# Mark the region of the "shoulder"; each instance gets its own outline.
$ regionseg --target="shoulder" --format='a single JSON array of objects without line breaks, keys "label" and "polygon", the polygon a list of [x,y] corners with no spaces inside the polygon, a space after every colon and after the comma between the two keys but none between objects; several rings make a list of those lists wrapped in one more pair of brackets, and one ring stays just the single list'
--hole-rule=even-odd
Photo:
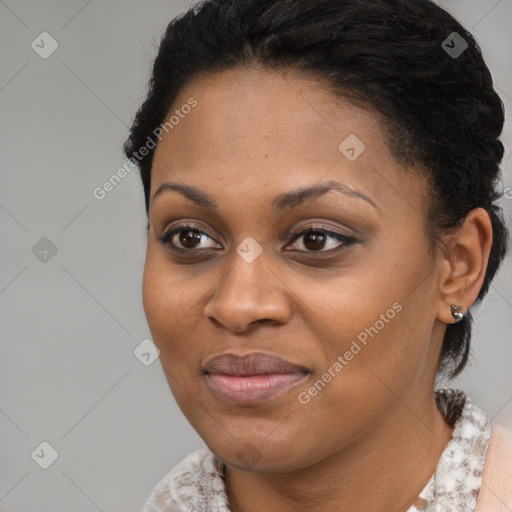
[{"label": "shoulder", "polygon": [[187,512],[193,510],[197,512],[229,512],[224,486],[221,463],[212,453],[200,448],[183,459],[166,474],[155,487],[143,508],[142,512]]},{"label": "shoulder", "polygon": [[499,425],[493,424],[482,477],[482,483],[477,502],[476,512],[509,512],[512,508],[512,431]]}]

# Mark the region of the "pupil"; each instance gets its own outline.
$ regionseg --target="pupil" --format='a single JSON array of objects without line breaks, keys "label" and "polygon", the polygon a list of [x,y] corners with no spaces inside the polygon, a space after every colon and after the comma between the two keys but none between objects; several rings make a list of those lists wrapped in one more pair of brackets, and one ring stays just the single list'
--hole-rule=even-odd
[{"label": "pupil", "polygon": [[[304,243],[305,247],[309,249],[314,250],[322,249],[325,244],[325,235],[321,233],[315,232],[310,232],[304,235]],[[310,242],[312,242],[312,247],[310,246]]]},{"label": "pupil", "polygon": [[[182,231],[179,239],[181,244],[186,247],[189,248],[193,248],[194,244],[194,242],[200,242],[201,238],[201,234],[196,231],[188,230],[186,231]],[[194,235],[189,236],[192,232],[193,234]],[[186,236],[183,235],[185,232]]]}]

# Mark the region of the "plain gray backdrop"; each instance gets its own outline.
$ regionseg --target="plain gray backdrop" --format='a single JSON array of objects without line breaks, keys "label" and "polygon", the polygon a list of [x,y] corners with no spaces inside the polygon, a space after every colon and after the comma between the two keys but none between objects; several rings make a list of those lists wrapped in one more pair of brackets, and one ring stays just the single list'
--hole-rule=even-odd
[{"label": "plain gray backdrop", "polygon": [[[90,512],[139,511],[156,483],[185,455],[205,445],[180,413],[169,390],[158,359],[147,367],[133,352],[150,334],[142,308],[141,285],[145,251],[145,213],[139,176],[134,170],[100,201],[92,193],[125,163],[121,148],[136,109],[140,106],[158,41],[170,19],[189,7],[190,1],[168,0],[0,0],[0,223],[1,235],[0,300],[1,350],[0,365],[0,512]],[[461,377],[447,385],[462,388],[497,422],[512,427],[512,260],[509,255],[481,308],[477,310],[472,362]],[[508,199],[501,200],[510,227],[512,214],[511,124],[512,100],[512,0],[445,0],[440,2],[472,31],[479,42],[508,113],[503,141],[506,147],[502,188],[508,188]]]}]

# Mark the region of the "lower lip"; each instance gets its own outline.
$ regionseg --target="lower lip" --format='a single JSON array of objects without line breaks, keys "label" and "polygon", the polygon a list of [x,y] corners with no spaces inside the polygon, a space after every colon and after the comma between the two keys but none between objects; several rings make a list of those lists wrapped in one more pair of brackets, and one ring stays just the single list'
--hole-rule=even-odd
[{"label": "lower lip", "polygon": [[249,405],[257,403],[270,398],[302,381],[308,375],[304,373],[295,373],[291,374],[269,374],[246,376],[237,376],[221,374],[207,374],[207,383],[219,394],[228,401],[239,405]]}]

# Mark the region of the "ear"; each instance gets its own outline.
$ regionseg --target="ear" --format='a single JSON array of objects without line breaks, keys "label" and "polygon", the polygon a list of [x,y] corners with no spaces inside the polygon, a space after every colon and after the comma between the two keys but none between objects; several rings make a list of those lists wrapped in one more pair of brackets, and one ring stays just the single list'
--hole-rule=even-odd
[{"label": "ear", "polygon": [[477,208],[468,213],[463,223],[457,231],[445,237],[443,249],[439,257],[439,301],[437,313],[437,319],[446,324],[452,324],[458,322],[451,314],[451,305],[462,306],[464,314],[475,301],[482,286],[485,276],[492,243],[492,225],[488,213],[482,208]]}]

